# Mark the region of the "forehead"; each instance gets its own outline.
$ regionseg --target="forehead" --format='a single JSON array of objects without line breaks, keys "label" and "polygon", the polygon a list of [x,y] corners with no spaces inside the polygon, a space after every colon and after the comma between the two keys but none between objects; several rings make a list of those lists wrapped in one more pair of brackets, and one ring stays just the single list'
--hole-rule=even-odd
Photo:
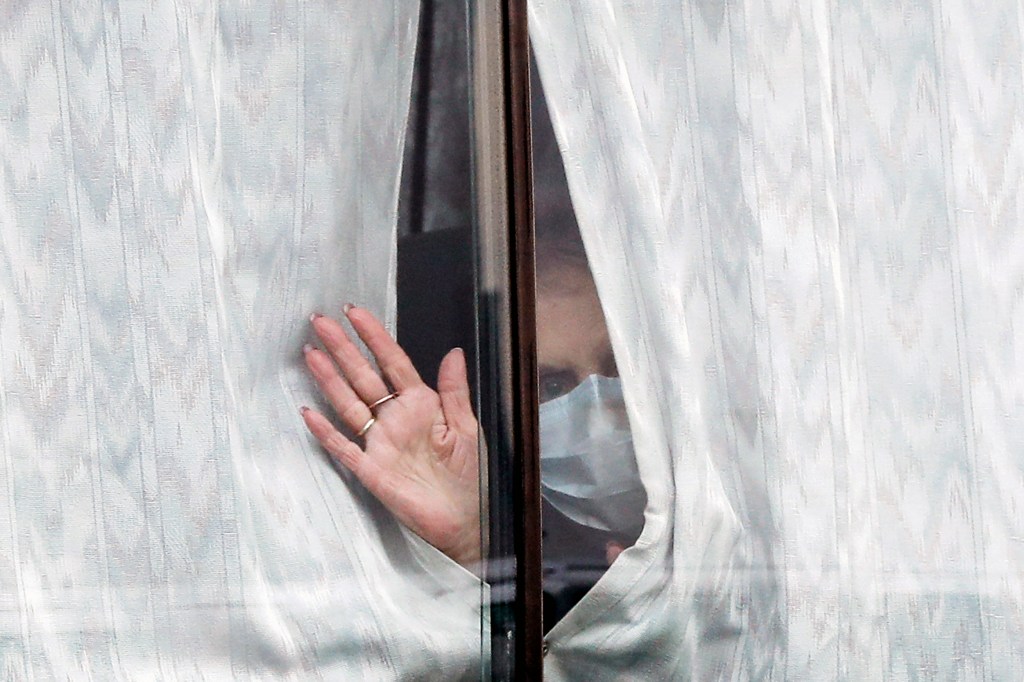
[{"label": "forehead", "polygon": [[538,359],[541,366],[574,369],[578,375],[597,373],[605,363],[611,350],[603,314],[596,290],[588,274],[575,272],[567,269],[564,281],[558,282],[561,286],[544,286],[538,291],[537,312]]}]

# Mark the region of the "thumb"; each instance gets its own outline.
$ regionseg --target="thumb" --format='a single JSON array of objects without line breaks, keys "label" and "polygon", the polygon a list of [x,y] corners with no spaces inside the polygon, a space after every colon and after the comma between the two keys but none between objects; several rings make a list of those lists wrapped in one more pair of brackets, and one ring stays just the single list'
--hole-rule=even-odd
[{"label": "thumb", "polygon": [[438,390],[445,419],[449,426],[459,431],[476,431],[476,423],[472,408],[465,355],[461,348],[455,348],[449,352],[441,362],[438,375]]}]

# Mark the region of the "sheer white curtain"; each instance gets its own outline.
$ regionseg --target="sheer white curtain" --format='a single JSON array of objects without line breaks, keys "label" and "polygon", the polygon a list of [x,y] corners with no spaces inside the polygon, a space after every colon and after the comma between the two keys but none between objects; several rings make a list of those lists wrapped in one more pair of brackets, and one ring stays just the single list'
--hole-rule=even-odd
[{"label": "sheer white curtain", "polygon": [[479,582],[400,529],[354,482],[336,473],[301,421],[298,406],[323,403],[300,358],[303,341],[313,340],[306,317],[314,310],[336,315],[347,300],[394,318],[394,232],[398,185],[419,3],[249,2],[164,2],[145,3],[4,3],[0,10],[0,675],[6,679],[80,678],[111,679],[380,679],[401,675],[448,679],[476,669],[480,660]]},{"label": "sheer white curtain", "polygon": [[1024,10],[1018,0],[839,1],[715,0],[636,1],[531,0],[532,39],[576,209],[613,338],[649,501],[646,530],[578,607],[550,633],[547,667],[554,679],[619,672],[643,679],[1019,679],[1024,673],[1024,194]]}]

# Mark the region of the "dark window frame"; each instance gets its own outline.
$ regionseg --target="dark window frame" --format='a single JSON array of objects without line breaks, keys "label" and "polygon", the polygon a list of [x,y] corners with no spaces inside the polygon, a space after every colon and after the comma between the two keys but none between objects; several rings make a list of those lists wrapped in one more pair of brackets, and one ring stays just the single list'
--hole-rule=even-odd
[{"label": "dark window frame", "polygon": [[477,407],[487,447],[487,478],[482,513],[489,521],[484,530],[489,562],[484,576],[491,587],[490,622],[491,626],[490,671],[492,679],[541,679],[543,672],[543,629],[541,515],[535,296],[535,251],[531,149],[530,68],[526,0],[480,0],[469,2],[471,79],[473,84],[474,156],[474,197],[477,211],[476,250],[478,305],[478,377],[493,377],[493,395],[481,395]]}]

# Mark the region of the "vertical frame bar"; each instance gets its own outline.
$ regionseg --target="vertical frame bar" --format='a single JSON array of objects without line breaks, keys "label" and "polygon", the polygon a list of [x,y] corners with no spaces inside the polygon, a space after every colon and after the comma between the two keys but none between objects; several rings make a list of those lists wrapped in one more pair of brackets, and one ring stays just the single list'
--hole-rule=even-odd
[{"label": "vertical frame bar", "polygon": [[487,448],[486,504],[488,560],[484,575],[491,587],[491,674],[493,679],[540,679],[542,675],[542,610],[541,513],[538,419],[533,218],[530,118],[530,83],[526,0],[478,0],[470,2],[474,135],[474,182],[478,227],[476,234],[479,302],[480,376],[495,376],[493,396],[481,394],[478,412]]},{"label": "vertical frame bar", "polygon": [[516,613],[520,631],[516,649],[517,668],[522,674],[521,679],[542,679],[543,635],[541,499],[539,447],[539,414],[536,317],[535,254],[532,165],[530,66],[526,0],[509,0],[505,3],[506,23],[505,45],[507,62],[506,103],[509,123],[506,129],[509,141],[513,255],[511,290],[515,292],[513,315],[514,370],[518,385],[516,400],[520,483],[517,536],[517,581],[519,585]]}]

